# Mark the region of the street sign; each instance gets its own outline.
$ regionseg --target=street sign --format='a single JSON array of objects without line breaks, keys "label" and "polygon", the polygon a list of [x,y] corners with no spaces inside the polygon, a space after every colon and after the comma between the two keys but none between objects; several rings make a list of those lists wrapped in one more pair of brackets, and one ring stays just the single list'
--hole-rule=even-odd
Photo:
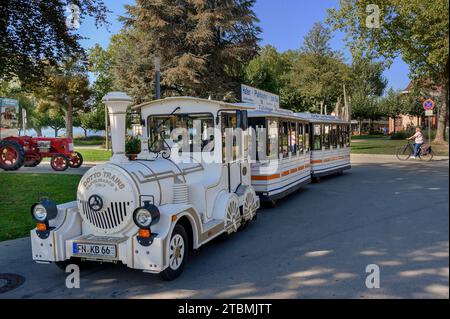
[{"label": "street sign", "polygon": [[425,112],[425,116],[433,116],[434,114],[433,110],[426,110]]},{"label": "street sign", "polygon": [[428,99],[423,102],[423,108],[426,110],[433,110],[435,106],[435,102],[431,99]]}]

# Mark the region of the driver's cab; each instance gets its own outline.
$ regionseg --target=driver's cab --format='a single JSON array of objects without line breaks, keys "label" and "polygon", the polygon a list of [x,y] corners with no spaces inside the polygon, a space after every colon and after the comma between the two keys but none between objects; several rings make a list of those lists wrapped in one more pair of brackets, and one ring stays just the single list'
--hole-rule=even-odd
[{"label": "driver's cab", "polygon": [[[133,108],[140,110],[143,128],[143,138],[148,140],[149,160],[155,160],[162,159],[171,161],[176,165],[185,168],[194,163],[203,167],[204,173],[198,178],[188,181],[190,185],[190,193],[197,193],[198,197],[206,198],[216,196],[218,192],[225,191],[232,193],[239,193],[239,187],[251,186],[250,166],[248,156],[249,141],[247,128],[248,124],[247,113],[251,108],[246,106],[217,101],[187,97],[172,97],[139,105]],[[201,201],[201,210],[206,212],[205,219],[209,220],[213,218],[213,202]],[[146,140],[142,145],[148,145]]]}]

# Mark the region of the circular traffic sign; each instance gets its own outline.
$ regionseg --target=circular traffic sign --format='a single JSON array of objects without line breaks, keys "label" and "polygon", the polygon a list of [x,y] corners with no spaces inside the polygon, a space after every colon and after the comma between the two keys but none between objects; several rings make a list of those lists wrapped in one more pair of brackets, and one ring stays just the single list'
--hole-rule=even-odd
[{"label": "circular traffic sign", "polygon": [[423,106],[425,110],[433,110],[435,106],[435,102],[431,99],[428,99],[423,102]]}]

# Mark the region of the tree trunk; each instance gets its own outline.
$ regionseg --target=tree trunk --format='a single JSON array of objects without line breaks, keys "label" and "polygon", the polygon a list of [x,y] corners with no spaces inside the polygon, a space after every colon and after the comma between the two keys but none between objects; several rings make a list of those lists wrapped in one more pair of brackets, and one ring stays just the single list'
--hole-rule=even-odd
[{"label": "tree trunk", "polygon": [[441,96],[442,104],[439,110],[439,115],[438,119],[436,136],[433,143],[438,144],[445,144],[445,135],[448,118],[449,93],[449,87],[448,89],[449,81],[449,77],[446,73],[442,86],[442,91]]},{"label": "tree trunk", "polygon": [[38,137],[42,137],[42,128],[40,127],[34,127],[34,131],[35,130]]},{"label": "tree trunk", "polygon": [[87,137],[88,136],[87,131],[87,129],[83,128],[84,132],[84,136]]},{"label": "tree trunk", "polygon": [[68,100],[66,114],[65,118],[66,130],[66,137],[71,138],[73,138],[73,109],[72,100],[70,96],[69,95]]},{"label": "tree trunk", "polygon": [[55,128],[54,130],[55,134],[55,138],[59,137],[58,136],[59,129]]}]

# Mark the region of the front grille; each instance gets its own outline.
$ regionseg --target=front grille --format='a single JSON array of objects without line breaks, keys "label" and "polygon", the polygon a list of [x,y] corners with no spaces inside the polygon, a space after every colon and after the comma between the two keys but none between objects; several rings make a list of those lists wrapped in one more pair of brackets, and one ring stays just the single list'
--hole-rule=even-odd
[{"label": "front grille", "polygon": [[96,212],[91,209],[86,201],[80,201],[85,221],[86,221],[95,227],[104,230],[108,230],[113,229],[119,226],[123,222],[130,212],[129,211],[130,202],[111,202],[107,208],[100,211]]}]

